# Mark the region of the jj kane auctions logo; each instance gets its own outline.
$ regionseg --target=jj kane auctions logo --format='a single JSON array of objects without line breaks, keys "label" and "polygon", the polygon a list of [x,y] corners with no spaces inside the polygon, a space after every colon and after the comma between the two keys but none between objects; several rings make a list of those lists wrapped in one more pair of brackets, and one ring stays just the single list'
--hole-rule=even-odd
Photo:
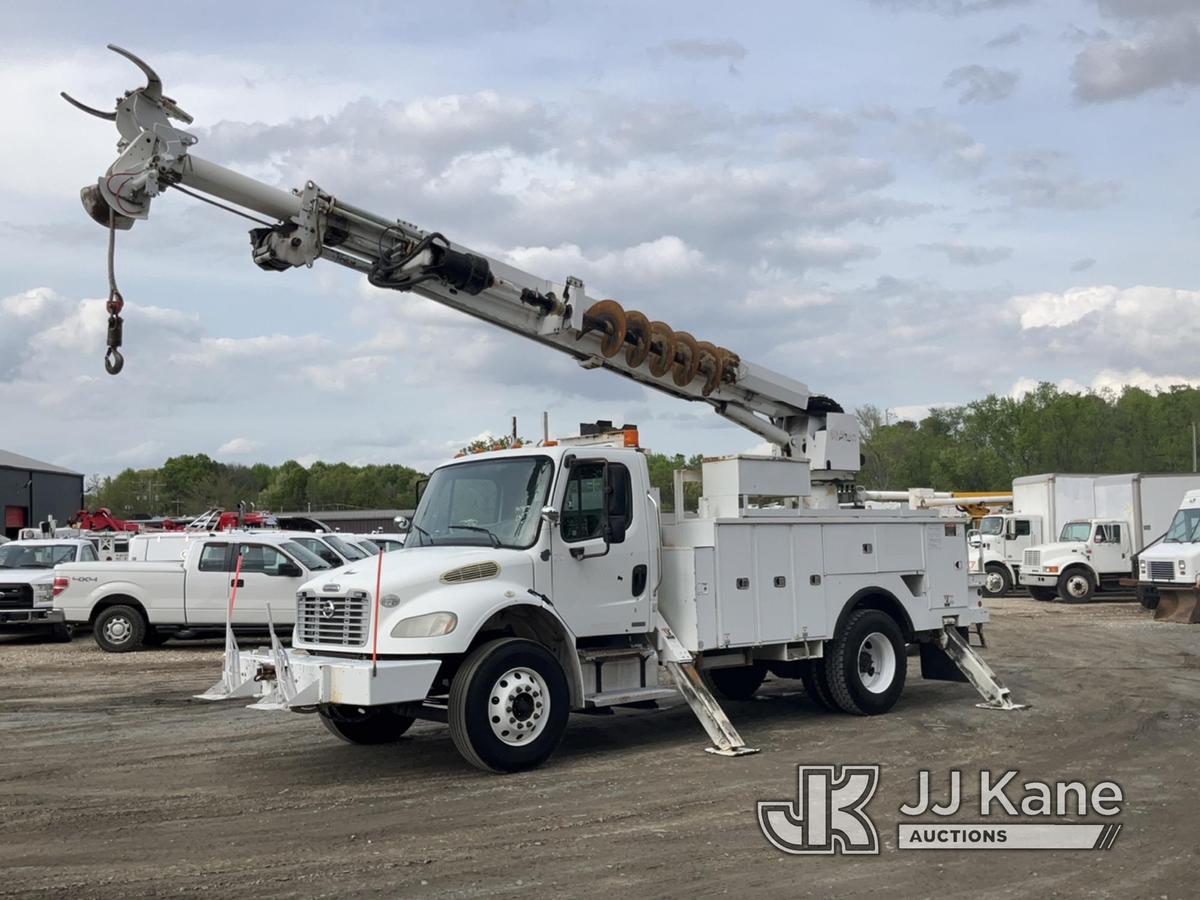
[{"label": "jj kane auctions logo", "polygon": [[[902,819],[897,828],[898,849],[1110,849],[1123,827],[1119,822],[1063,822],[1062,818],[1111,817],[1119,815],[1124,798],[1121,786],[1106,780],[1090,786],[1080,781],[1017,783],[1018,770],[1009,770],[997,775],[985,770],[978,774],[978,814],[983,821],[946,821],[964,810],[963,772],[955,769],[948,772],[944,800],[934,800],[932,775],[927,769],[919,771],[917,799],[898,808]],[[760,801],[757,805],[758,824],[771,845],[788,854],[879,854],[880,844],[877,829],[866,809],[879,784],[879,765],[815,766],[798,766],[796,800]],[[1039,821],[1011,821],[1017,817]]]}]

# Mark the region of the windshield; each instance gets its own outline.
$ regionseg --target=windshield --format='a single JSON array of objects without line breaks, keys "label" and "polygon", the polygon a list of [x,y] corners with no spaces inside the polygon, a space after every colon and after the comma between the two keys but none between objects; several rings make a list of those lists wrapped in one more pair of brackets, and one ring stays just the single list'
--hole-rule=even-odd
[{"label": "windshield", "polygon": [[332,568],[329,564],[312,552],[294,541],[285,541],[280,546],[309,570],[322,570]]},{"label": "windshield", "polygon": [[541,509],[547,499],[554,472],[552,459],[541,456],[520,456],[507,459],[490,459],[447,466],[433,473],[413,518],[407,545],[411,547],[436,545],[499,546],[513,548],[526,548],[532,545],[538,532]]},{"label": "windshield", "polygon": [[58,564],[74,562],[76,558],[76,546],[71,544],[55,545],[40,545],[34,546],[11,543],[0,547],[0,569],[52,569]]},{"label": "windshield", "polygon": [[365,552],[349,542],[332,535],[324,535],[323,539],[340,553],[349,561],[355,561],[364,559],[368,556]]},{"label": "windshield", "polygon": [[979,530],[982,535],[993,536],[1001,535],[1004,531],[1004,519],[1000,516],[986,516],[981,521]]},{"label": "windshield", "polygon": [[1163,539],[1163,543],[1193,543],[1200,542],[1200,508],[1179,509],[1173,519],[1166,535]]},{"label": "windshield", "polygon": [[1090,522],[1069,522],[1063,528],[1059,540],[1062,542],[1087,542],[1091,533],[1092,527]]},{"label": "windshield", "polygon": [[359,539],[356,544],[371,555],[376,555],[381,552],[380,546],[370,539]]}]

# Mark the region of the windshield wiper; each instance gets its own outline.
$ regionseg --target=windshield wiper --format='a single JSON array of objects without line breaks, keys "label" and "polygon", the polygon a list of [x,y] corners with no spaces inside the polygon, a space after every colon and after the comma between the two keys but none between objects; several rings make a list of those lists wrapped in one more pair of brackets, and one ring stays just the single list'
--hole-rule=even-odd
[{"label": "windshield wiper", "polygon": [[446,526],[451,530],[455,529],[466,530],[484,533],[490,538],[495,548],[501,548],[501,543],[497,536],[488,529],[484,527],[471,525],[459,524],[453,524]]}]

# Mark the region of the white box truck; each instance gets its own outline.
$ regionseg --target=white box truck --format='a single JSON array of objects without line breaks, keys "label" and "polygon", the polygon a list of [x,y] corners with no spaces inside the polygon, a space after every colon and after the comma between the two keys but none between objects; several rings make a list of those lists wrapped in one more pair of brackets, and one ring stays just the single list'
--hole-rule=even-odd
[{"label": "white box truck", "polygon": [[1073,518],[1065,523],[1057,541],[1025,550],[1019,580],[1038,599],[1053,599],[1053,594],[1068,602],[1086,602],[1098,591],[1115,589],[1133,574],[1134,556],[1165,533],[1187,492],[1200,487],[1200,474],[1152,474],[1128,473],[1096,477],[1093,487],[1094,511],[1092,515]]},{"label": "white box truck", "polygon": [[[1025,550],[1058,537],[1067,522],[1095,515],[1094,484],[1098,475],[1048,473],[1013,479],[1013,511],[986,516],[981,520],[979,532],[971,536],[970,571],[984,573],[984,596],[1002,596],[1018,585]],[[1047,594],[1038,588],[1037,599],[1052,599],[1053,589]]]},{"label": "white box truck", "polygon": [[1137,557],[1136,587],[1139,601],[1147,608],[1155,610],[1155,619],[1188,623],[1199,622],[1200,602],[1200,488],[1185,494],[1165,534],[1156,542],[1148,545]]}]

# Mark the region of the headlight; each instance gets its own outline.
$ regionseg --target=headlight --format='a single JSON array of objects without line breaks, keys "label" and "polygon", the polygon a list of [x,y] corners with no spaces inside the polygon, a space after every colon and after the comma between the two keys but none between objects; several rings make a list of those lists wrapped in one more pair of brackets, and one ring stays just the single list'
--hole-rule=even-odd
[{"label": "headlight", "polygon": [[1178,560],[1178,571],[1180,575],[1186,574],[1186,564],[1185,560]]},{"label": "headlight", "polygon": [[34,601],[38,603],[47,603],[52,602],[54,594],[54,588],[53,583],[45,583],[43,584],[37,584],[33,586],[33,593]]},{"label": "headlight", "polygon": [[1139,570],[1140,574],[1146,574],[1147,568],[1147,563],[1143,560],[1139,562]]},{"label": "headlight", "polygon": [[452,632],[457,627],[457,616],[450,612],[443,611],[402,619],[392,629],[391,636],[398,638],[423,638],[446,635]]}]

